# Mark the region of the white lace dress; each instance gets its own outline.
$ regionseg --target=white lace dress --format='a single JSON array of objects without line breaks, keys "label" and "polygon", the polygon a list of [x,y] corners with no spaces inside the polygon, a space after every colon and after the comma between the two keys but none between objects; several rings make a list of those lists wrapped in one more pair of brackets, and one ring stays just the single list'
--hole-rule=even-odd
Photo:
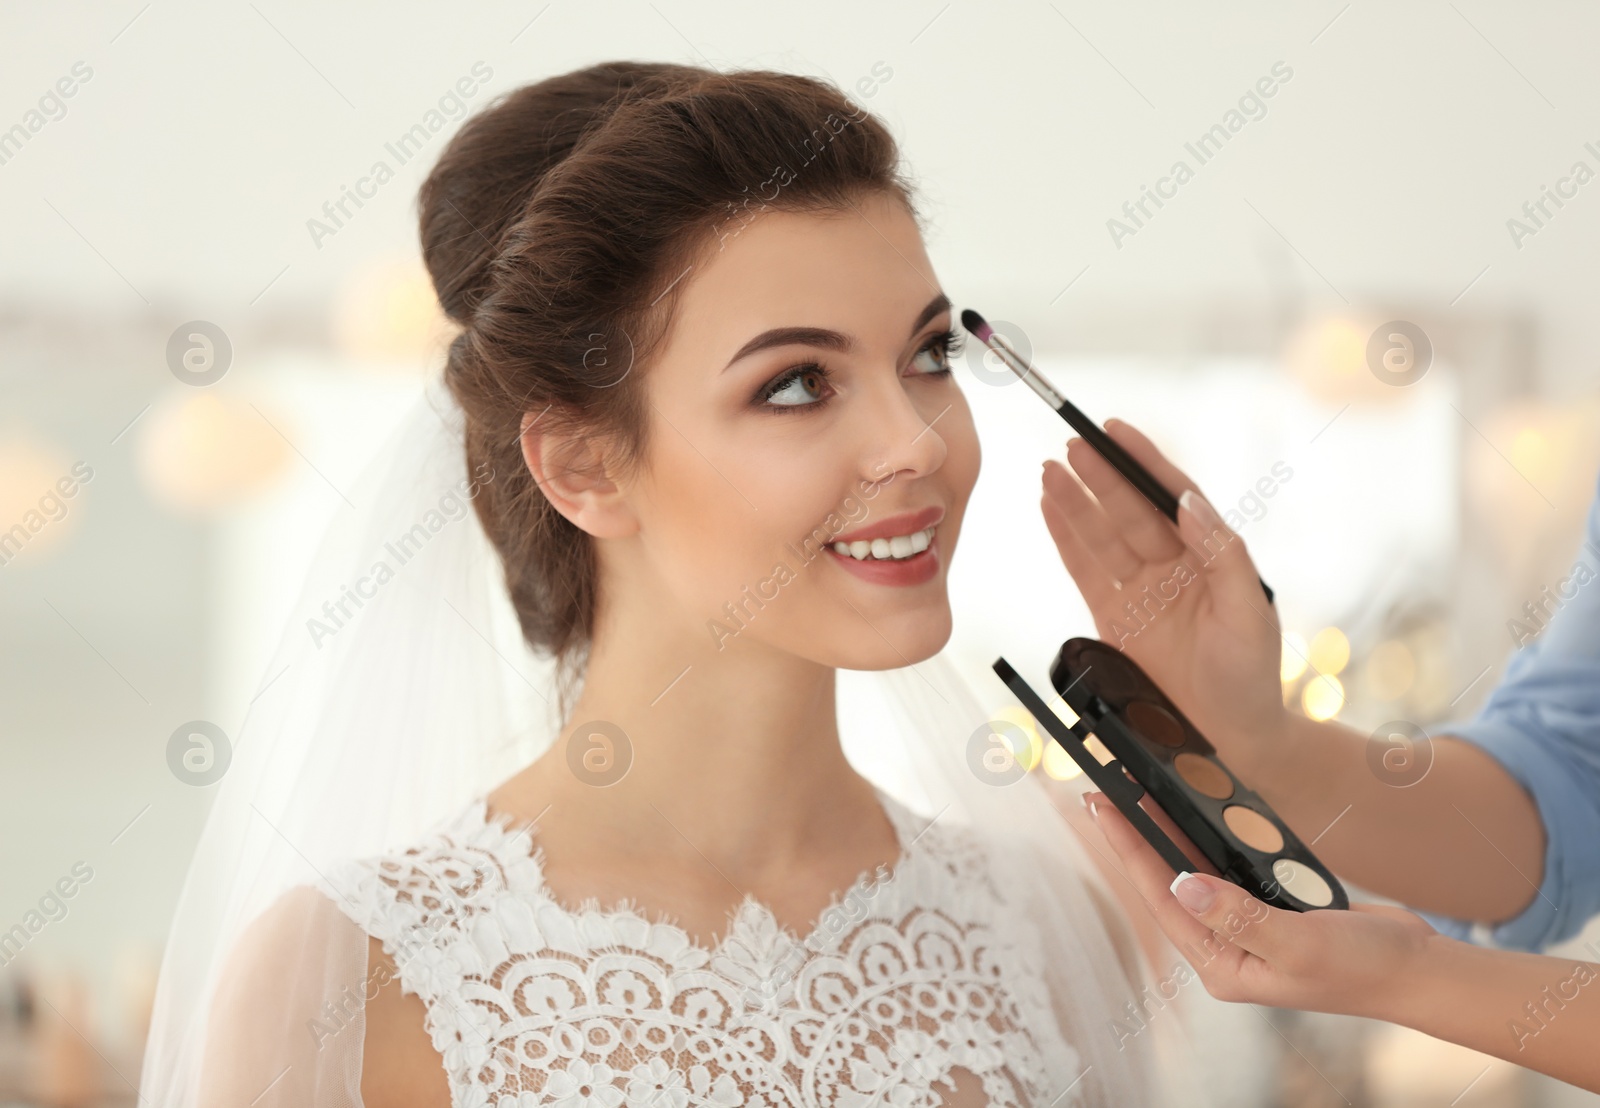
[{"label": "white lace dress", "polygon": [[865,874],[833,901],[803,938],[778,925],[770,910],[747,894],[721,940],[708,950],[666,918],[650,918],[628,901],[604,910],[593,900],[568,908],[549,895],[531,830],[489,818],[481,798],[409,849],[336,867],[325,878],[332,899],[397,961],[402,989],[424,999],[427,1031],[442,1056],[455,1108],[561,1105],[587,1108],[721,1106],[917,1106],[960,1103],[1067,1108],[1077,1089],[1046,1088],[1041,1051],[1067,1052],[1026,940],[1006,941],[994,924],[1005,903],[964,830],[921,818],[882,791],[878,793],[902,844],[896,865]]}]

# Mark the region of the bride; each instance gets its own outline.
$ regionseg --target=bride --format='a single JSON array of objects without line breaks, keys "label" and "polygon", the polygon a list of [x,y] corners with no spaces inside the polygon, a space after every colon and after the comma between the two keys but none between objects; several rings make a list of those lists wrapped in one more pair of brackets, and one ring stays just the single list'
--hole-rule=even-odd
[{"label": "bride", "polygon": [[946,579],[980,463],[979,439],[953,370],[951,302],[929,262],[890,133],[829,83],[780,73],[610,62],[520,88],[466,122],[420,190],[422,249],[442,306],[459,327],[442,378],[371,469],[319,553],[294,623],[247,718],[186,884],[164,964],[142,1091],[152,1104],[175,1105],[1046,1105],[1158,1103],[1177,1017],[1150,1012],[1140,956],[1108,892],[1038,784],[1015,764],[941,650],[953,631]]}]

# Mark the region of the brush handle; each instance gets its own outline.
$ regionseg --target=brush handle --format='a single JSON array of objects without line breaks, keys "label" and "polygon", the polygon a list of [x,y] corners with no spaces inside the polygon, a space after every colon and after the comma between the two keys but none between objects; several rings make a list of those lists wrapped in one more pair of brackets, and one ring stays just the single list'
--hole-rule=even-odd
[{"label": "brush handle", "polygon": [[[1059,415],[1146,498],[1155,507],[1176,524],[1179,499],[1155,478],[1151,473],[1108,434],[1068,400],[1063,400],[1057,411]],[[1274,591],[1258,575],[1258,580],[1269,603],[1274,601]]]},{"label": "brush handle", "polygon": [[1177,522],[1178,499],[1118,443],[1069,401],[1064,400],[1057,413],[1109,462],[1154,506],[1172,521]]}]

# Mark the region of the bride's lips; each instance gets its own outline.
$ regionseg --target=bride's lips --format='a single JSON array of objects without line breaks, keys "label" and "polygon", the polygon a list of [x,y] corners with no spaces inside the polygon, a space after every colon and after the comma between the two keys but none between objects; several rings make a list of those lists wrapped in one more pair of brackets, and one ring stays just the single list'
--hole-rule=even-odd
[{"label": "bride's lips", "polygon": [[[908,586],[923,583],[936,576],[940,567],[939,544],[940,534],[936,529],[926,549],[905,559],[857,559],[852,556],[839,554],[830,542],[826,551],[841,568],[870,583],[895,586]],[[862,528],[836,536],[833,541],[846,543],[911,534],[937,525],[945,515],[944,509],[936,505],[922,510],[887,518]]]}]

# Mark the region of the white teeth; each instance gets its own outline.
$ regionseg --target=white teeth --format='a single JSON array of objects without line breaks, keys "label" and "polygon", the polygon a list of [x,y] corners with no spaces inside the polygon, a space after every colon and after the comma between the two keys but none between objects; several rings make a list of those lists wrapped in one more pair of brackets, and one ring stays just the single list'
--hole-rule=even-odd
[{"label": "white teeth", "polygon": [[832,548],[839,554],[861,560],[870,558],[884,560],[897,560],[910,557],[928,549],[935,529],[931,527],[909,535],[856,541],[851,543],[835,542]]}]

